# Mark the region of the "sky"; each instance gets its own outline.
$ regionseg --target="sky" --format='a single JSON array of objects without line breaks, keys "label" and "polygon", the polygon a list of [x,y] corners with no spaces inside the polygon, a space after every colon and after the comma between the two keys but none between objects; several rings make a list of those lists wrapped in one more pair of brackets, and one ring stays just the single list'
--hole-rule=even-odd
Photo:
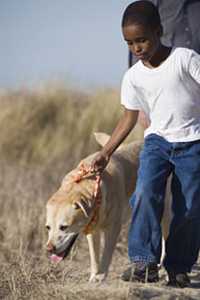
[{"label": "sky", "polygon": [[13,88],[27,86],[36,86],[42,82],[55,81],[61,81],[82,87],[110,86],[115,87],[119,86],[123,75],[127,67],[127,60],[128,53],[127,46],[123,39],[121,31],[121,18],[124,10],[131,1],[120,0],[19,0],[0,0],[0,35],[1,39],[0,72],[0,88]]}]

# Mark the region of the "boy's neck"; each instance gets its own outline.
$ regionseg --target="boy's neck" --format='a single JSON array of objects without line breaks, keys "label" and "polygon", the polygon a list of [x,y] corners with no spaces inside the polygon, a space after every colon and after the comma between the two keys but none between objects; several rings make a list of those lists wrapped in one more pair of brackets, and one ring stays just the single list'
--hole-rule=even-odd
[{"label": "boy's neck", "polygon": [[148,61],[142,61],[145,66],[152,69],[157,67],[161,65],[167,58],[170,54],[172,48],[171,47],[167,47],[161,44],[160,44],[157,51],[153,57]]}]

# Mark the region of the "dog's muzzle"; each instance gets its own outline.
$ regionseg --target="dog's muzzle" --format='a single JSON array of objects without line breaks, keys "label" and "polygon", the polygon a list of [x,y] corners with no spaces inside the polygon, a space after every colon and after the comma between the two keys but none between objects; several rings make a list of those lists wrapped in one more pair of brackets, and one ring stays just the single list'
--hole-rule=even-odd
[{"label": "dog's muzzle", "polygon": [[50,260],[55,263],[59,263],[62,260],[69,255],[70,251],[76,240],[78,236],[78,234],[73,234],[67,241],[64,246],[64,250],[58,251],[60,252],[55,251],[55,252],[50,254]]}]

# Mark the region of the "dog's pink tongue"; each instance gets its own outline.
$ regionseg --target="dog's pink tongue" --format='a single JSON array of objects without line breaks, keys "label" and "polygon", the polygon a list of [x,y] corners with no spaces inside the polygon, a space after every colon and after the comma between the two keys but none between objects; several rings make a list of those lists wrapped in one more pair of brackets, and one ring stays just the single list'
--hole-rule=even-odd
[{"label": "dog's pink tongue", "polygon": [[56,263],[58,263],[63,260],[63,255],[59,255],[59,256],[54,254],[53,253],[50,257],[51,262]]}]

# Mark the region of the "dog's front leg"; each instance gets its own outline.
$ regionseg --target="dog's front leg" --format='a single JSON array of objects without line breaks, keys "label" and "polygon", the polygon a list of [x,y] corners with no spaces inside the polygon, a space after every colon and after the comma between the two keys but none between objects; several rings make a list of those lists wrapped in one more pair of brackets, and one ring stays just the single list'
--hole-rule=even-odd
[{"label": "dog's front leg", "polygon": [[89,247],[90,258],[91,270],[89,282],[95,282],[99,281],[98,275],[99,271],[99,265],[100,247],[100,233],[98,230],[98,232],[87,234],[88,245]]},{"label": "dog's front leg", "polygon": [[120,217],[117,219],[118,223],[116,223],[110,224],[109,228],[105,229],[104,234],[104,247],[100,264],[100,272],[104,275],[105,279],[108,273],[109,266],[111,262],[112,257],[117,241],[117,239],[119,235],[121,227],[121,221]]}]

